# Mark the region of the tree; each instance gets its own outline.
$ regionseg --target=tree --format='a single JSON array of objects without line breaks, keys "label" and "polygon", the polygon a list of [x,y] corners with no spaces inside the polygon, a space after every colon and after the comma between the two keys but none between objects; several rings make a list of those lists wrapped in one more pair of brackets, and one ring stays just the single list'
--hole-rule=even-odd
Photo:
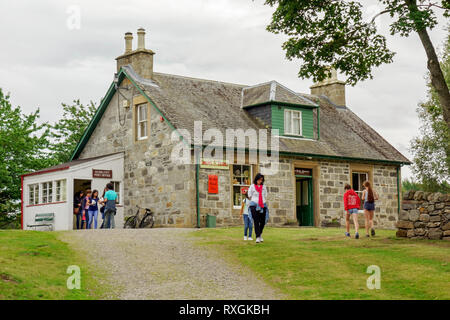
[{"label": "tree", "polygon": [[347,76],[347,82],[353,86],[358,82],[372,77],[373,68],[393,61],[394,53],[387,48],[385,36],[378,34],[374,21],[377,17],[384,14],[389,14],[392,19],[390,26],[391,35],[398,34],[407,38],[413,31],[417,33],[425,50],[427,57],[427,65],[430,75],[430,80],[441,106],[446,125],[450,128],[450,92],[439,64],[438,57],[428,34],[428,29],[432,29],[437,25],[436,10],[441,10],[445,17],[450,17],[450,0],[378,0],[385,8],[369,21],[364,21],[362,14],[363,5],[356,1],[332,0],[266,0],[265,5],[277,6],[267,30],[276,34],[283,33],[287,35],[289,39],[282,45],[288,59],[298,58],[304,61],[300,68],[299,76],[303,78],[311,78],[315,81],[321,81],[331,76],[330,67],[340,71]]},{"label": "tree", "polygon": [[46,167],[51,163],[48,156],[48,142],[49,131],[46,124],[36,124],[39,117],[39,109],[28,115],[23,114],[20,107],[13,108],[9,100],[9,95],[4,95],[0,87],[0,159],[3,159],[0,163],[0,228],[15,222],[19,216],[21,189],[21,175],[36,170]]},{"label": "tree", "polygon": [[[411,150],[414,156],[413,163],[413,170],[417,179],[426,191],[438,191],[438,190],[450,192],[450,131],[444,119],[443,113],[443,109],[435,89],[430,82],[428,93],[428,100],[418,106],[417,111],[421,121],[420,136],[415,138],[411,142]],[[447,85],[450,85],[450,33],[445,44],[444,54],[442,58],[441,66]]]},{"label": "tree", "polygon": [[72,153],[80,140],[86,128],[93,117],[97,109],[95,105],[92,101],[86,106],[81,103],[79,99],[78,100],[74,100],[72,105],[62,103],[63,111],[63,117],[51,127],[51,136],[53,141],[50,147],[53,159],[58,163],[63,163],[69,161]]}]

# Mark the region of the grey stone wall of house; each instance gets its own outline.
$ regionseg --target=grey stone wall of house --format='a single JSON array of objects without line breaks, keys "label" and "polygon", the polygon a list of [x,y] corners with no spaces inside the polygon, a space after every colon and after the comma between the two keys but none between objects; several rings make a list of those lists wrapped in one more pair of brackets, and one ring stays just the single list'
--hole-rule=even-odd
[{"label": "grey stone wall of house", "polygon": [[150,106],[150,125],[149,138],[142,141],[135,141],[132,108],[127,111],[122,107],[122,96],[119,101],[120,109],[120,120],[117,104],[117,94],[115,95],[95,129],[82,153],[79,158],[87,158],[115,152],[124,151],[124,206],[125,217],[136,213],[136,206],[151,208],[155,213],[155,225],[190,227],[194,226],[196,222],[195,213],[195,173],[193,165],[178,165],[173,163],[170,158],[172,149],[175,144],[170,138],[172,131],[168,124],[160,121],[159,115],[154,108]]},{"label": "grey stone wall of house", "polygon": [[293,168],[292,159],[280,157],[280,163],[277,174],[273,175],[265,175],[265,183],[268,189],[268,195],[267,200],[269,204],[270,214],[270,218],[269,222],[275,225],[281,225],[297,221],[295,204],[296,190],[295,183],[293,177]]},{"label": "grey stone wall of house", "polygon": [[377,192],[379,196],[379,200],[376,203],[376,209],[374,217],[374,224],[382,228],[393,229],[397,221],[398,213],[398,193],[397,168],[393,166],[385,166],[375,165],[373,173],[373,187]]},{"label": "grey stone wall of house", "polygon": [[[199,175],[199,199],[201,222],[202,228],[206,223],[206,215],[211,215],[216,216],[216,226],[235,225],[240,223],[239,212],[233,212],[232,208],[231,189],[231,175],[230,170],[210,169],[201,168]],[[208,194],[208,175],[218,175],[218,194]]]},{"label": "grey stone wall of house", "polygon": [[336,226],[345,224],[345,216],[343,200],[344,187],[346,183],[350,183],[350,169],[349,164],[337,162],[320,162],[319,196],[319,218],[321,226],[335,225]]},{"label": "grey stone wall of house", "polygon": [[[232,187],[231,174],[230,170],[223,170],[202,168],[200,171],[199,189],[201,224],[205,226],[206,216],[207,214],[216,216],[216,222],[217,226],[226,226],[243,224],[239,214],[240,208],[234,208],[232,198]],[[270,215],[269,224],[275,226],[283,225],[296,219],[294,207],[295,187],[292,180],[292,167],[289,159],[280,159],[279,172],[275,175],[265,175],[265,183],[268,189],[268,195],[267,202],[269,203]],[[208,175],[217,175],[219,184],[218,194],[208,194]]]},{"label": "grey stone wall of house", "polygon": [[[320,179],[319,183],[320,213],[320,222],[321,226],[345,225],[345,213],[343,201],[344,185],[351,182],[351,164],[342,162],[320,162]],[[379,199],[376,203],[376,209],[374,217],[374,225],[380,228],[393,229],[397,220],[398,206],[397,177],[396,166],[368,165],[366,167],[373,167],[373,187],[379,195]],[[364,217],[360,214],[359,219],[360,226],[364,226]]]},{"label": "grey stone wall of house", "polygon": [[418,191],[411,191],[405,193],[403,197],[402,206],[397,224],[397,237],[405,237],[413,239],[428,239],[437,240],[441,239],[450,241],[450,194],[433,193]]}]

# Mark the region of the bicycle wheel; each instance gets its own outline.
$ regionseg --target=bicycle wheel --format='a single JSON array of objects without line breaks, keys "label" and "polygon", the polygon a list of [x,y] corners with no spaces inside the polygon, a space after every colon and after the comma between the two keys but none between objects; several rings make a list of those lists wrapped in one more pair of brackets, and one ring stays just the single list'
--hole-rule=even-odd
[{"label": "bicycle wheel", "polygon": [[152,215],[149,215],[145,217],[144,218],[141,222],[139,227],[142,228],[152,228],[154,224],[154,220]]},{"label": "bicycle wheel", "polygon": [[124,228],[128,229],[131,228],[136,228],[136,216],[131,216],[127,218],[125,224],[124,223]]}]

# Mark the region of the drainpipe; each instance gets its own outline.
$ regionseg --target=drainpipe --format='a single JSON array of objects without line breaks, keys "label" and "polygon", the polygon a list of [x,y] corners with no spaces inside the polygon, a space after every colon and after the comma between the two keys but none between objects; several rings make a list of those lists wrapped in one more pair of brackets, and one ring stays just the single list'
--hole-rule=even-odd
[{"label": "drainpipe", "polygon": [[320,140],[320,108],[321,107],[317,108],[317,129],[318,139],[316,140]]},{"label": "drainpipe", "polygon": [[[196,203],[197,223],[197,228],[200,228],[200,209],[199,190],[199,171],[200,167],[199,160],[199,153],[194,151],[196,164],[195,163],[196,168],[195,172],[196,178]],[[195,149],[198,149],[196,146]]]},{"label": "drainpipe", "polygon": [[400,185],[401,181],[400,180],[400,171],[401,165],[399,166],[397,166],[397,184],[398,200],[398,213],[400,213],[401,207],[400,209],[401,202],[400,197],[401,199]]},{"label": "drainpipe", "polygon": [[24,212],[24,208],[23,203],[24,199],[23,194],[24,196],[24,177],[25,176],[21,175],[21,229],[23,230]]}]

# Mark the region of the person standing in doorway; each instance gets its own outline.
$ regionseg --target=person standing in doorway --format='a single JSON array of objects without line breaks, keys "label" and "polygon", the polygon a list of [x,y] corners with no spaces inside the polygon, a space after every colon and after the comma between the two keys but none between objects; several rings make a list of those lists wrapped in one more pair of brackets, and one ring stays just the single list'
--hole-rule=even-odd
[{"label": "person standing in doorway", "polygon": [[244,241],[248,240],[252,241],[252,235],[253,229],[252,222],[249,216],[249,212],[250,200],[248,197],[248,190],[243,188],[242,193],[244,195],[244,199],[242,203],[240,214],[241,218],[243,218],[244,224]]},{"label": "person standing in doorway", "polygon": [[88,213],[91,197],[92,192],[90,190],[86,190],[85,194],[86,194],[84,198],[82,199],[81,204],[81,208],[82,212],[81,215],[81,229],[87,229],[88,223]]},{"label": "person standing in doorway", "polygon": [[106,201],[105,208],[105,223],[104,228],[108,229],[111,228],[111,229],[115,228],[115,224],[114,217],[116,213],[116,208],[117,194],[114,190],[114,187],[112,183],[108,183],[106,187],[107,191],[105,194],[104,200]]},{"label": "person standing in doorway", "polygon": [[365,188],[362,195],[362,199],[364,202],[364,207],[363,205],[365,216],[365,221],[366,237],[369,237],[369,228],[370,230],[371,236],[375,236],[374,224],[373,221],[375,209],[375,201],[379,199],[377,192],[373,190],[369,181],[366,181],[362,184]]},{"label": "person standing in doorway", "polygon": [[350,238],[350,216],[352,217],[355,227],[355,239],[359,239],[359,235],[358,212],[360,205],[360,201],[359,197],[355,191],[351,187],[349,184],[346,184],[344,190],[345,188],[344,198],[343,196],[344,204],[344,208],[346,212],[346,231],[345,235]]},{"label": "person standing in doorway", "polygon": [[81,225],[82,211],[82,200],[84,197],[84,192],[82,191],[80,191],[76,193],[74,199],[74,213],[76,217],[76,229],[79,230]]},{"label": "person standing in doorway", "polygon": [[92,193],[92,196],[90,200],[88,211],[88,221],[87,228],[90,229],[92,228],[92,224],[94,221],[94,229],[97,229],[97,225],[98,221],[97,222],[98,216],[98,203],[99,201],[98,190],[94,190]]},{"label": "person standing in doorway", "polygon": [[269,215],[266,203],[267,193],[267,189],[264,183],[264,175],[258,173],[255,178],[253,183],[250,187],[248,193],[248,197],[250,198],[249,213],[250,214],[255,226],[256,244],[264,241],[262,237],[263,230],[265,225],[268,220]]}]

